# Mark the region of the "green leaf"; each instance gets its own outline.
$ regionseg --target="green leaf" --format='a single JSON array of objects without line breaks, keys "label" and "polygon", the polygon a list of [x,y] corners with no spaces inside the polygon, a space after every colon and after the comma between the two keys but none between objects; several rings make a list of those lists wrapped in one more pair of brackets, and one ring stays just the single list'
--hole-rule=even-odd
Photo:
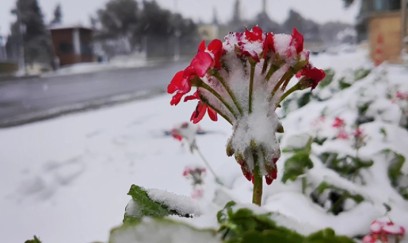
[{"label": "green leaf", "polygon": [[[344,211],[344,204],[348,198],[358,204],[364,201],[364,197],[359,194],[353,194],[344,189],[334,186],[324,181],[319,184],[311,194],[312,200],[317,203],[324,207],[326,200],[331,201],[331,207],[327,210],[335,215],[337,215]],[[329,196],[320,199],[321,195],[327,190],[329,191],[325,194]]]},{"label": "green leaf", "polygon": [[163,204],[162,202],[158,202],[153,200],[149,197],[147,192],[142,188],[136,185],[132,185],[128,194],[132,197],[132,201],[128,204],[124,218],[124,223],[128,223],[131,224],[139,222],[141,218],[145,216],[154,217],[164,217],[168,215],[177,215],[183,217],[193,217],[190,214],[186,215],[176,210],[172,209],[167,205]]},{"label": "green leaf", "polygon": [[34,237],[32,240],[28,240],[24,242],[26,243],[41,243],[41,241],[37,238],[38,237],[34,235]]},{"label": "green leaf", "polygon": [[354,75],[354,81],[357,81],[362,79],[369,75],[371,71],[370,69],[358,68],[360,69],[355,70]]},{"label": "green leaf", "polygon": [[343,236],[336,236],[332,229],[325,229],[312,234],[306,237],[290,229],[278,225],[271,219],[271,213],[261,214],[255,214],[252,210],[245,208],[233,208],[236,203],[228,203],[223,210],[218,213],[219,218],[221,218],[221,227],[219,231],[221,234],[223,241],[229,243],[265,243],[274,242],[297,243],[315,243],[326,242],[345,243],[354,242],[350,239]]},{"label": "green leaf", "polygon": [[112,230],[109,239],[109,243],[146,243],[157,242],[176,243],[183,242],[206,243],[219,243],[221,242],[215,230],[205,229],[198,229],[191,226],[190,225],[165,218],[150,218],[140,221],[139,223],[131,225],[129,224],[125,224]]},{"label": "green leaf", "polygon": [[391,182],[391,184],[401,195],[404,199],[408,200],[408,186],[406,185],[400,185],[403,183],[400,183],[402,177],[407,176],[407,175],[402,172],[402,168],[405,162],[405,158],[403,155],[389,149],[387,149],[382,151],[383,154],[386,155],[386,159],[388,159],[389,163],[388,172],[388,176]]},{"label": "green leaf", "polygon": [[371,167],[375,163],[371,160],[364,160],[358,157],[348,155],[344,156],[340,156],[334,152],[324,152],[318,156],[321,160],[326,166],[326,167],[335,171],[342,176],[353,181],[356,178],[360,176],[360,170],[366,168]]},{"label": "green leaf", "polygon": [[355,242],[351,239],[345,236],[336,236],[335,232],[332,228],[327,228],[314,233],[308,236],[304,242],[305,243],[324,243],[328,242],[333,243],[351,243]]},{"label": "green leaf", "polygon": [[300,108],[306,105],[311,101],[311,97],[312,93],[311,92],[307,92],[303,94],[297,99],[297,104],[299,109]]},{"label": "green leaf", "polygon": [[350,83],[346,82],[346,78],[344,77],[342,77],[339,81],[339,86],[341,90],[343,90],[348,88],[352,85]]},{"label": "green leaf", "polygon": [[398,180],[403,174],[401,171],[403,166],[405,162],[405,157],[402,155],[398,153],[391,151],[390,152],[392,157],[389,163],[390,163],[389,167],[388,168],[388,173],[389,179],[390,179],[393,186],[395,186],[398,184]]},{"label": "green leaf", "polygon": [[309,169],[313,168],[313,163],[310,158],[310,152],[308,151],[299,151],[285,161],[284,168],[284,173],[281,181],[285,183],[288,180],[292,180],[292,181],[296,180],[299,176],[304,174],[305,173],[307,169]]},{"label": "green leaf", "polygon": [[333,69],[329,68],[330,69],[325,69],[324,71],[326,74],[325,78],[320,82],[319,83],[319,87],[324,88],[328,86],[333,80],[335,73]]}]

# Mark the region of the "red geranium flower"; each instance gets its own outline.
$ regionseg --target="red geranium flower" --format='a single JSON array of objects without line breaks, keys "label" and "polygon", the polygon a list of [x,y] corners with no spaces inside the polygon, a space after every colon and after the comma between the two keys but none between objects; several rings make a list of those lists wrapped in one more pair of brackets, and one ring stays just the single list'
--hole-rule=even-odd
[{"label": "red geranium flower", "polygon": [[307,65],[306,67],[296,74],[296,77],[300,77],[302,76],[308,78],[302,84],[305,88],[310,87],[311,87],[312,90],[317,87],[317,86],[321,80],[323,80],[326,74],[325,73],[322,69],[320,69],[310,66],[312,65]]},{"label": "red geranium flower", "polygon": [[251,42],[261,41],[263,40],[262,35],[263,35],[263,31],[259,26],[255,26],[250,30],[246,29],[245,34],[247,40]]},{"label": "red geranium flower", "polygon": [[340,128],[345,126],[345,121],[339,117],[335,117],[335,119],[332,125],[334,128]]},{"label": "red geranium flower", "polygon": [[263,46],[263,57],[266,57],[269,52],[275,52],[274,39],[273,33],[267,33],[266,36]]}]

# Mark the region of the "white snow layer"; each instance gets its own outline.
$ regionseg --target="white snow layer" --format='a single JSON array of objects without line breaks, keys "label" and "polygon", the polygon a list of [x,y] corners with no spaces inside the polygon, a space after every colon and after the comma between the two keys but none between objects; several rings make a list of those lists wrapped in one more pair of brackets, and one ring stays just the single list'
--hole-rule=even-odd
[{"label": "white snow layer", "polygon": [[[195,105],[193,101],[176,107],[169,106],[170,96],[166,96],[130,103],[114,107],[65,116],[51,120],[0,130],[0,179],[1,237],[4,242],[24,242],[35,234],[44,242],[57,242],[61,243],[107,241],[110,228],[121,224],[125,207],[129,200],[127,193],[132,183],[147,188],[155,188],[186,196],[190,195],[191,185],[181,174],[186,165],[200,162],[199,158],[192,154],[178,142],[163,132],[189,119]],[[277,220],[286,225],[289,219],[302,234],[326,227],[333,227],[339,234],[356,235],[369,233],[370,222],[386,213],[382,203],[387,203],[392,209],[388,216],[393,222],[408,229],[408,205],[390,185],[386,173],[386,165],[377,152],[387,147],[408,158],[408,132],[397,125],[401,113],[394,103],[386,102],[386,87],[399,84],[399,90],[408,90],[406,79],[408,71],[400,66],[383,65],[348,89],[334,93],[327,101],[312,103],[291,113],[282,122],[286,132],[282,137],[282,149],[287,145],[297,147],[306,141],[291,142],[288,137],[305,134],[333,137],[336,131],[330,126],[335,117],[339,116],[346,121],[347,129],[351,129],[362,90],[364,94],[376,100],[372,112],[380,117],[374,122],[361,125],[368,138],[367,145],[360,150],[361,157],[375,159],[375,165],[362,173],[366,181],[364,185],[353,183],[325,168],[313,153],[312,157],[315,167],[306,174],[312,180],[308,183],[330,182],[341,188],[363,195],[366,199],[363,203],[348,206],[348,210],[336,216],[327,213],[325,208],[313,203],[308,196],[304,195],[298,182],[282,183],[283,161],[289,155],[283,154],[278,163],[278,179],[269,186],[264,187],[263,210],[280,213]],[[217,122],[212,122],[206,117],[199,125],[212,133],[197,137],[197,144],[215,171],[227,184],[228,188],[216,185],[210,173],[205,179],[205,197],[199,201],[201,216],[193,219],[179,219],[199,227],[216,227],[215,212],[221,209],[228,200],[234,200],[240,203],[250,203],[252,184],[244,178],[236,161],[225,156],[225,145],[231,132],[231,126],[221,119]],[[134,235],[134,231],[119,236],[127,239],[113,237],[117,243],[148,237],[145,242],[157,242],[170,231],[175,240],[165,238],[169,242],[211,242],[209,237],[193,237],[184,226],[170,225],[157,234],[157,223],[148,221],[136,231],[147,231],[152,233]],[[332,67],[335,71],[337,80],[352,68],[371,65],[366,61],[366,52],[358,49],[355,53],[325,54],[310,57],[313,64],[320,68]],[[312,145],[314,153],[328,150],[345,154],[353,152],[350,141],[327,141],[323,146]],[[320,122],[317,130],[315,122],[324,112],[326,119]],[[387,131],[386,138],[379,131],[382,127]],[[390,81],[375,80],[382,75]],[[176,200],[177,206],[185,207]],[[385,75],[379,70],[386,70]]]}]

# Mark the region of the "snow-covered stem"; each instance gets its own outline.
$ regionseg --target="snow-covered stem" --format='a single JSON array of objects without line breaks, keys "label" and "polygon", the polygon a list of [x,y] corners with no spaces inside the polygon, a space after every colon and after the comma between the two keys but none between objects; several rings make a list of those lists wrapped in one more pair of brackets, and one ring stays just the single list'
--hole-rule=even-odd
[{"label": "snow-covered stem", "polygon": [[213,75],[214,75],[225,89],[231,98],[237,109],[242,116],[243,112],[242,108],[237,99],[235,95],[232,91],[228,84],[227,84],[222,76],[216,71],[214,71]]},{"label": "snow-covered stem", "polygon": [[280,103],[282,101],[289,95],[295,91],[296,91],[300,89],[300,86],[298,82],[297,84],[292,87],[283,94],[280,99]]},{"label": "snow-covered stem", "polygon": [[233,124],[229,117],[222,113],[219,109],[215,107],[207,101],[206,100],[204,97],[200,97],[203,101],[204,102],[215,111],[220,115],[229,123],[232,125]]},{"label": "snow-covered stem", "polygon": [[255,166],[254,170],[253,179],[253,192],[252,203],[257,205],[260,206],[261,206],[262,202],[263,186],[263,182],[262,175],[260,172],[259,161],[258,162],[259,159],[255,151],[253,151],[253,158]]},{"label": "snow-covered stem", "polygon": [[280,69],[278,68],[281,68],[272,62],[270,69],[269,68],[268,72],[265,77],[265,78],[268,82],[276,70]]},{"label": "snow-covered stem", "polygon": [[274,97],[275,94],[278,89],[282,86],[282,90],[284,90],[285,86],[286,86],[285,83],[289,82],[289,81],[293,75],[292,73],[291,75],[291,71],[287,71],[281,78],[275,86],[272,92],[271,97]]},{"label": "snow-covered stem", "polygon": [[[206,90],[216,97],[231,113],[236,119],[237,115],[229,104],[223,99],[221,95],[208,85],[205,83],[200,79],[199,84],[198,82],[198,87],[202,88]],[[223,117],[227,117],[226,116],[224,113],[223,116]],[[221,114],[222,114],[222,113],[218,113]],[[208,103],[207,101],[206,103]]]},{"label": "snow-covered stem", "polygon": [[249,112],[250,114],[252,111],[253,91],[254,79],[255,69],[256,63],[254,62],[250,62],[251,68],[250,72],[250,76],[249,93],[249,97],[248,102],[249,102],[248,106]]}]

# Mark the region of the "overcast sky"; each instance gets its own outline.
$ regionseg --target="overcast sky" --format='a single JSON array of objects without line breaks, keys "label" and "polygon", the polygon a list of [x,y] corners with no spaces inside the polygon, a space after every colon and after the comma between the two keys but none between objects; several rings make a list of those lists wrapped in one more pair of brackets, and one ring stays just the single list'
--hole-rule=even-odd
[{"label": "overcast sky", "polygon": [[[342,0],[267,0],[267,11],[270,17],[276,21],[283,22],[287,16],[288,10],[293,9],[299,12],[304,16],[320,23],[330,21],[340,20],[349,23],[353,23],[358,9],[357,3],[356,5],[344,10]],[[236,0],[156,0],[162,7],[182,13],[186,17],[192,18],[197,21],[211,21],[215,8],[219,21],[226,22],[231,18],[233,5]],[[65,24],[81,23],[85,25],[89,24],[89,16],[95,14],[96,10],[102,8],[108,0],[38,0],[46,21],[48,22],[52,17],[53,11],[58,2],[62,5],[63,19]],[[7,34],[9,31],[9,24],[15,20],[14,16],[10,14],[10,11],[15,5],[16,0],[0,0],[0,34]],[[241,0],[241,13],[244,18],[251,18],[261,11],[261,4],[262,0]]]}]

